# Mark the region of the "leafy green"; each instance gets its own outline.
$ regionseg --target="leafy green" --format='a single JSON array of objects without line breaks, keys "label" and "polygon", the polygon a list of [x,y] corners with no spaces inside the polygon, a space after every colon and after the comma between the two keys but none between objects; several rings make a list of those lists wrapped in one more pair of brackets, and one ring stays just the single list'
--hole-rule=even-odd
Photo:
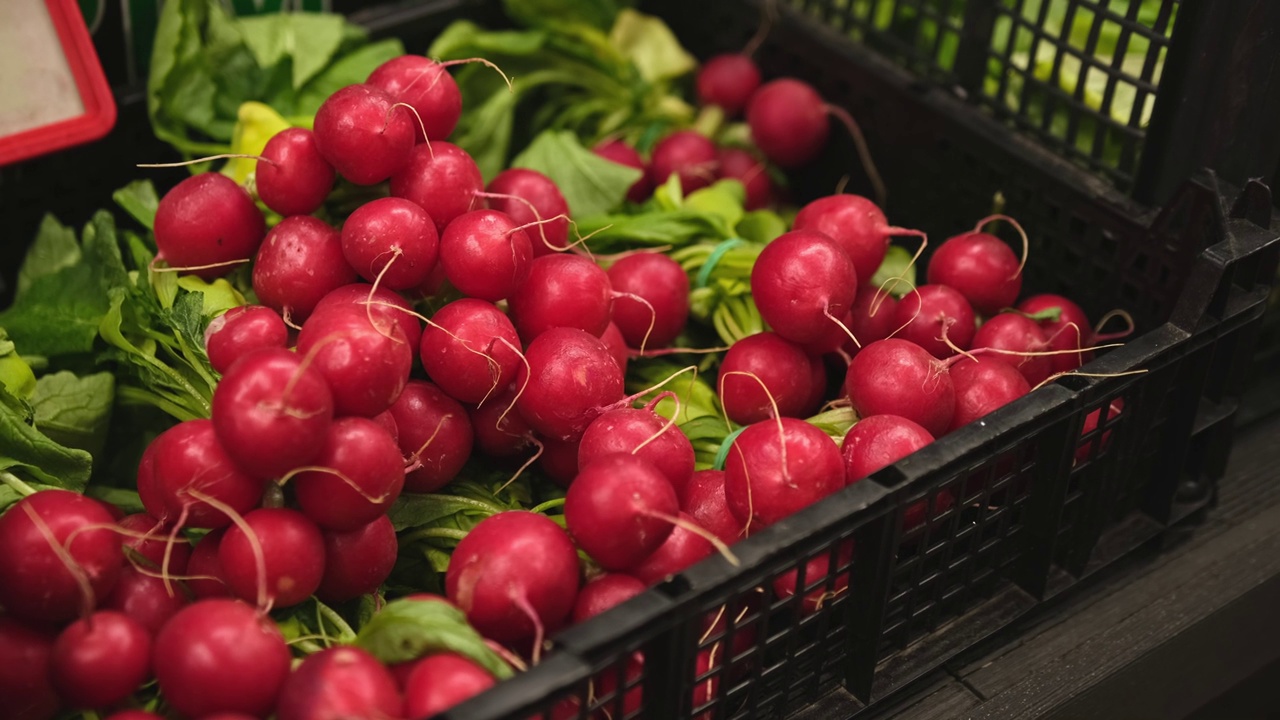
[{"label": "leafy green", "polygon": [[54,274],[63,269],[77,264],[81,256],[81,250],[74,231],[58,222],[52,215],[44,215],[36,237],[28,249],[21,268],[17,276],[16,293],[19,297],[26,293],[37,278]]},{"label": "leafy green", "polygon": [[150,180],[137,180],[115,191],[112,197],[117,204],[148,230],[152,230],[159,202],[154,186]]},{"label": "leafy green", "polygon": [[45,485],[72,490],[82,490],[90,477],[92,461],[90,454],[84,450],[66,447],[52,440],[33,425],[34,413],[31,406],[15,397],[0,386],[0,471],[12,471]]},{"label": "leafy green", "polygon": [[114,375],[104,372],[79,377],[68,371],[61,371],[39,377],[34,397],[31,402],[36,427],[52,440],[67,447],[83,449],[96,456],[102,451],[108,429],[114,396]]},{"label": "leafy green", "polygon": [[632,62],[643,79],[648,82],[675,79],[697,68],[697,60],[681,46],[668,26],[659,18],[643,14],[630,9],[624,9],[618,14],[609,36],[610,43],[626,58]]},{"label": "leafy green", "polygon": [[628,189],[641,175],[640,171],[604,159],[585,148],[571,131],[546,131],[538,136],[530,146],[512,160],[511,166],[537,170],[552,179],[561,190],[573,216],[586,217],[607,213],[622,204]]},{"label": "leafy green", "polygon": [[[913,253],[902,247],[895,245],[890,245],[880,266],[873,275],[870,282],[873,287],[885,289],[888,293],[896,298],[900,298],[916,287],[917,273],[917,267],[911,264]],[[899,276],[902,280],[896,281]]]},{"label": "leafy green", "polygon": [[514,672],[467,622],[465,614],[451,603],[407,598],[390,602],[360,629],[355,641],[356,645],[366,650],[384,664],[407,662],[434,652],[446,651],[458,654],[476,663],[500,679],[511,677]]},{"label": "leafy green", "polygon": [[503,0],[503,6],[509,18],[526,25],[555,24],[581,24],[603,30],[610,26],[618,14],[620,3],[613,0]]},{"label": "leafy green", "polygon": [[8,335],[4,328],[0,326],[0,386],[7,390],[10,394],[21,400],[28,401],[33,397],[37,387],[37,381],[31,366],[17,353],[15,343],[8,339]]}]

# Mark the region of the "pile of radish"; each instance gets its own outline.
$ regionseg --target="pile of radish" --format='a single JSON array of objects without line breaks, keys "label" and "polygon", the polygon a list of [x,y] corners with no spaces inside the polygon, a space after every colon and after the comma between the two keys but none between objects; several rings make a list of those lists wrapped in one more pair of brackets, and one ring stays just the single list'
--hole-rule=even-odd
[{"label": "pile of radish", "polygon": [[[1083,365],[1102,336],[1069,298],[1023,292],[1026,239],[1019,250],[987,228],[1020,228],[1008,217],[984,218],[934,248],[923,284],[872,282],[894,237],[924,234],[890,224],[876,201],[845,193],[802,205],[791,227],[758,248],[743,285],[766,328],[717,349],[691,318],[690,293],[699,276],[668,253],[640,249],[594,256],[556,182],[537,170],[511,167],[486,182],[470,154],[448,140],[464,107],[445,64],[408,55],[384,64],[363,83],[333,92],[309,128],[284,129],[265,145],[249,188],[218,172],[192,175],[162,196],[153,228],[158,261],[209,281],[250,263],[253,302],[226,312],[207,325],[205,352],[218,380],[209,417],[180,421],[150,443],[137,470],[136,490],[145,512],[132,514],[78,493],[52,489],[25,496],[0,518],[0,718],[40,719],[80,710],[113,720],[156,718],[422,718],[454,706],[554,650],[553,633],[604,612],[709,556],[736,563],[732,545]],[[616,136],[594,145],[598,156],[643,171],[626,193],[633,209],[675,176],[684,195],[727,179],[741,182],[743,210],[773,207],[783,195],[772,173],[812,162],[826,142],[833,109],[807,84],[788,77],[765,82],[749,58],[736,54],[705,63],[696,82],[701,101],[745,117],[755,149],[718,144],[692,128],[673,128],[643,154]],[[409,543],[391,518],[413,496],[445,496],[478,465],[559,488],[455,531],[445,572],[421,579],[422,593],[386,585]],[[708,372],[721,422],[719,463],[704,462],[686,432],[689,371],[653,384],[628,371],[657,357],[680,358]],[[459,623],[480,650],[458,652],[437,641],[420,643],[409,657],[389,655],[368,624],[393,608]],[[810,615],[849,587],[824,555],[762,589]],[[549,717],[615,717],[641,708],[642,694],[611,673],[594,681],[592,695],[612,699],[599,711],[565,700]],[[715,642],[700,653],[692,706],[714,698],[721,668],[753,640],[740,629],[732,649]],[[322,640],[287,633],[273,618],[308,602],[328,613]],[[372,195],[342,219],[318,213],[340,177]],[[834,408],[846,419],[836,435],[806,419]],[[633,684],[647,661],[637,653],[624,673]],[[915,506],[902,519],[908,529],[930,520]],[[709,634],[725,628],[724,610],[704,622]]]}]

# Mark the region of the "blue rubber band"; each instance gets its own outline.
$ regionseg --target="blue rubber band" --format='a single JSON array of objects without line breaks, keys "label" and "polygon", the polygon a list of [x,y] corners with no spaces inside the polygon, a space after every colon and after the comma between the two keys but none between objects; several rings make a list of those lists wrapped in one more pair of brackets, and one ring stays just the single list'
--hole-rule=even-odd
[{"label": "blue rubber band", "polygon": [[723,470],[730,449],[736,439],[746,428],[746,425],[729,434],[721,444],[713,463],[714,470]]},{"label": "blue rubber band", "polygon": [[695,280],[695,287],[704,289],[710,280],[710,276],[715,267],[725,254],[730,250],[746,242],[742,238],[734,237],[723,241],[715,247],[700,270]]}]

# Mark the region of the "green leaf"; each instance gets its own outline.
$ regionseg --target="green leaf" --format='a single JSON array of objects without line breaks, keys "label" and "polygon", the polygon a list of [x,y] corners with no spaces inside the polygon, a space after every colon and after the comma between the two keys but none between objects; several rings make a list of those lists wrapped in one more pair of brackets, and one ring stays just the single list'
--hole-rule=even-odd
[{"label": "green leaf", "polygon": [[485,642],[483,638],[468,624],[462,611],[449,603],[429,600],[401,599],[389,603],[360,629],[355,644],[369,652],[384,664],[407,662],[431,653],[445,651],[456,653],[478,664],[499,679],[511,677],[514,671]]},{"label": "green leaf", "polygon": [[7,331],[0,326],[0,386],[6,389],[10,394],[23,401],[30,401],[34,394],[37,386],[37,382],[33,371],[28,362],[18,355],[15,343],[8,339]]},{"label": "green leaf", "polygon": [[583,146],[572,132],[548,130],[540,134],[529,147],[512,161],[511,166],[537,170],[552,179],[560,189],[574,217],[587,217],[606,213],[621,205],[630,186],[642,176],[640,171],[601,158]]},{"label": "green leaf", "polygon": [[697,67],[697,60],[685,50],[667,25],[659,18],[627,8],[620,11],[609,35],[610,41],[624,57],[633,63],[645,81],[654,82],[673,79],[690,72]]},{"label": "green leaf", "polygon": [[757,210],[745,213],[735,226],[737,234],[747,240],[762,244],[767,243],[780,236],[788,230],[787,224],[777,213],[767,210]]},{"label": "green leaf", "polygon": [[718,228],[720,236],[730,235],[733,227],[744,217],[745,188],[742,183],[735,179],[719,180],[711,186],[694,191],[684,198],[684,208],[705,213],[721,220]]},{"label": "green leaf", "polygon": [[806,422],[820,429],[839,443],[858,419],[856,412],[850,406],[829,410],[807,418]]},{"label": "green leaf", "polygon": [[245,43],[261,67],[270,67],[288,59],[292,64],[291,82],[294,89],[300,88],[329,64],[338,51],[345,37],[345,23],[342,16],[316,13],[277,13],[240,18],[239,25]]},{"label": "green leaf", "polygon": [[113,194],[114,201],[131,216],[150,231],[153,227],[159,200],[154,186],[150,180],[137,180],[117,190]]},{"label": "green leaf", "polygon": [[550,25],[583,24],[602,30],[609,28],[614,22],[618,12],[619,3],[612,0],[503,0],[503,6],[506,14],[515,21],[528,26]]},{"label": "green leaf", "polygon": [[470,57],[489,57],[495,55],[528,56],[542,49],[547,41],[547,33],[540,30],[488,30],[468,20],[459,20],[450,24],[434,39],[427,52],[427,56],[443,60],[462,59]]},{"label": "green leaf", "polygon": [[[872,287],[885,288],[887,292],[896,298],[900,298],[916,287],[916,265],[908,266],[912,259],[913,253],[904,248],[890,244],[884,260],[871,279]],[[893,278],[903,276],[903,281],[893,282]]]},{"label": "green leaf", "polygon": [[81,260],[81,250],[74,231],[63,225],[53,215],[47,214],[43,218],[35,239],[29,247],[17,277],[16,290],[16,297],[20,299],[38,278],[56,273],[62,269],[76,265]]},{"label": "green leaf", "polygon": [[48,356],[87,352],[92,349],[98,325],[107,309],[107,301],[102,295],[94,269],[82,263],[37,278],[11,307],[0,315],[0,326],[6,327],[10,335],[27,353]]},{"label": "green leaf", "polygon": [[388,514],[397,532],[408,529],[431,526],[459,515],[470,515],[480,519],[502,511],[507,508],[482,500],[444,494],[424,494],[404,493],[392,506]]},{"label": "green leaf", "polygon": [[323,102],[334,92],[343,87],[364,82],[373,70],[388,60],[403,55],[405,51],[402,42],[398,39],[388,39],[366,45],[344,55],[312,78],[297,94],[295,112],[302,115],[313,115]]},{"label": "green leaf", "polygon": [[208,282],[194,275],[180,275],[177,280],[178,286],[194,297],[189,301],[194,309],[195,315],[183,319],[191,330],[199,330],[191,337],[203,343],[203,331],[208,319],[219,315],[232,308],[246,304],[246,300],[232,284],[223,278]]},{"label": "green leaf", "polygon": [[705,213],[689,210],[667,211],[654,211],[633,215],[619,214],[590,217],[578,222],[578,230],[584,235],[593,233],[587,242],[593,251],[608,252],[633,249],[637,246],[670,246],[678,248],[705,239],[720,239],[722,229],[716,219]]},{"label": "green leaf", "polygon": [[63,446],[42,433],[31,424],[31,411],[27,405],[0,386],[0,471],[13,470],[44,484],[78,491],[83,489],[91,474],[92,458],[88,452]]},{"label": "green leaf", "polygon": [[36,428],[53,441],[67,447],[85,450],[95,456],[101,453],[106,438],[114,396],[114,375],[105,372],[79,377],[67,370],[41,376],[32,403]]}]

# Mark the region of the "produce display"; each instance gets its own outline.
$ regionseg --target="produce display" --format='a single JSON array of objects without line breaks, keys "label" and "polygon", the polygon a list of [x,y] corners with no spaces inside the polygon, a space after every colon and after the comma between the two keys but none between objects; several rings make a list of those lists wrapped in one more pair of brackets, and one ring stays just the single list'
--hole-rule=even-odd
[{"label": "produce display", "polygon": [[[292,14],[231,19],[214,0],[168,0],[161,18],[148,96],[154,132],[189,158],[191,177],[157,191],[145,169],[79,232],[47,217],[20,270],[16,297],[0,321],[0,718],[423,718],[452,707],[554,653],[554,632],[598,615],[710,556],[735,564],[734,544],[1081,366],[1122,332],[1107,331],[1073,302],[1021,285],[1030,240],[1016,219],[975,206],[972,225],[934,239],[885,217],[885,188],[854,119],[799,79],[762,77],[750,49],[697,63],[659,19],[603,2],[555,5],[507,0],[513,30],[456,21],[420,56],[391,41],[372,43],[337,16]],[[852,133],[859,151],[848,166],[873,192],[792,198],[786,172],[802,172],[840,131]],[[810,615],[849,587],[824,556],[762,588]],[[600,710],[562,702],[555,717],[609,717],[638,710],[643,696],[604,675],[591,692],[615,700]],[[699,656],[700,675],[736,650],[715,647]],[[717,692],[711,679],[696,686],[695,708]],[[923,507],[906,509],[906,526],[929,522]]]}]

